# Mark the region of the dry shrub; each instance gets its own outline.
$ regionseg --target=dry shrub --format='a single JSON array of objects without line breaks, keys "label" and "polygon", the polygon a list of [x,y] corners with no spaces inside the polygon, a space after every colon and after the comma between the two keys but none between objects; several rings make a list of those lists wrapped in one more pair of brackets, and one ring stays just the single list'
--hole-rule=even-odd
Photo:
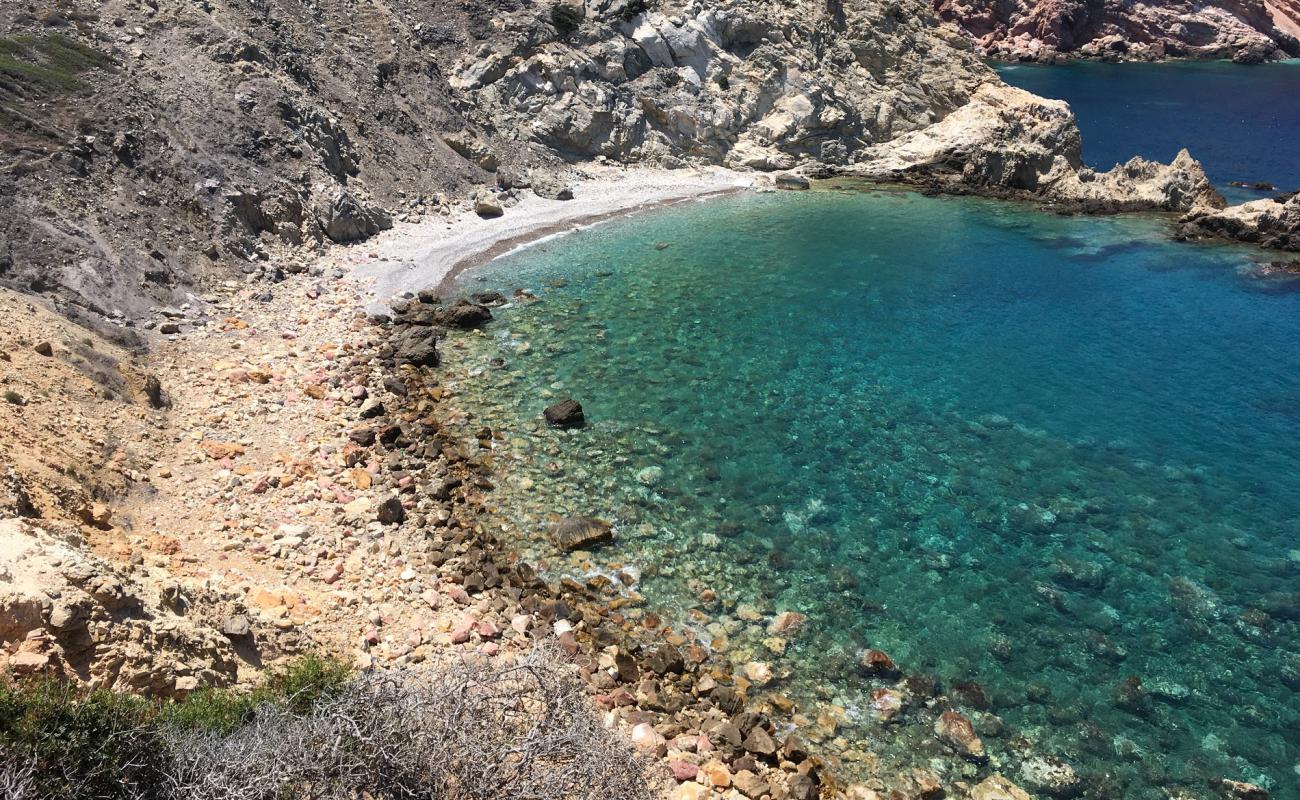
[{"label": "dry shrub", "polygon": [[35,773],[34,762],[11,753],[0,750],[0,800],[36,800],[37,794],[34,782]]},{"label": "dry shrub", "polygon": [[271,706],[260,708],[251,722],[229,733],[174,730],[172,737],[174,796],[195,800],[248,800],[388,798],[456,798],[460,800],[612,800],[648,800],[651,796],[644,764],[626,741],[603,727],[580,682],[553,652],[539,650],[510,664],[486,659],[462,659],[428,671],[389,670],[360,676],[304,713]]}]

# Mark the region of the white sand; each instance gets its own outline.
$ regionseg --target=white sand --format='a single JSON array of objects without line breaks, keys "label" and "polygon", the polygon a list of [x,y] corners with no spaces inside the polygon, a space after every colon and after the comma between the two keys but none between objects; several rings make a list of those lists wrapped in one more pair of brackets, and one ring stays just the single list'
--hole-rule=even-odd
[{"label": "white sand", "polygon": [[526,196],[497,219],[482,219],[469,210],[453,218],[433,217],[415,224],[400,224],[361,246],[371,255],[360,260],[354,275],[373,280],[371,310],[379,310],[398,294],[436,287],[453,273],[483,263],[528,242],[645,208],[753,187],[756,176],[718,168],[703,170],[669,170],[585,167],[589,178],[573,184],[575,199],[567,201],[545,200],[525,190]]}]

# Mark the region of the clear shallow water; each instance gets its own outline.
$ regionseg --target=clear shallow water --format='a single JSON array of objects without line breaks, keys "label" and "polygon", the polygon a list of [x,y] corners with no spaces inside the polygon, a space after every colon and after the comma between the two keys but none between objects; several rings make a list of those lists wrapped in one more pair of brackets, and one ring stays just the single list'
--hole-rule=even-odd
[{"label": "clear shallow water", "polygon": [[[1202,162],[1211,180],[1224,188],[1229,181],[1269,181],[1285,192],[1300,188],[1300,158],[1295,144],[1300,141],[1300,61],[1251,66],[1236,65],[1229,62],[1177,62],[1154,64],[1113,64],[1081,62],[1052,66],[1004,65],[997,70],[1006,82],[1041,95],[1069,101],[1083,135],[1085,162],[1105,170],[1136,155],[1169,162],[1183,146]],[[1230,189],[1233,199],[1257,199],[1261,194]]]},{"label": "clear shallow water", "polygon": [[[782,685],[852,766],[876,775],[943,758],[922,725],[884,725],[870,713],[870,682],[853,669],[860,647],[881,647],[910,672],[928,673],[947,685],[976,681],[1009,729],[999,737],[973,705],[996,768],[1015,776],[1027,742],[1076,766],[1092,797],[1164,797],[1169,786],[1204,797],[1207,778],[1223,776],[1265,783],[1279,798],[1300,798],[1300,633],[1300,295],[1293,285],[1244,277],[1245,251],[1173,243],[1152,219],[1056,217],[1009,204],[884,193],[744,196],[615,221],[499,260],[462,279],[466,291],[532,289],[540,299],[500,309],[490,328],[447,352],[448,374],[466,407],[505,431],[501,458],[515,462],[498,498],[526,548],[559,572],[602,567],[557,559],[538,533],[551,513],[598,513],[618,520],[619,542],[596,558],[637,564],[651,602],[674,609],[739,663],[762,657],[790,674]],[[778,657],[762,626],[740,605],[808,613],[811,624]],[[591,425],[571,435],[539,426],[541,407],[568,393],[582,401]],[[1145,687],[1137,700],[1117,700],[1130,675]],[[947,779],[975,770],[949,758]],[[844,716],[837,743],[823,718]]]}]

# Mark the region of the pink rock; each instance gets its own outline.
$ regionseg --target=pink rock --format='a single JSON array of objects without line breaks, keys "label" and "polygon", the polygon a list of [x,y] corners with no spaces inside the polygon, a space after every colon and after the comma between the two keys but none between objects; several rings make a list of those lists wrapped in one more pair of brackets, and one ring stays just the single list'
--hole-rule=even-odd
[{"label": "pink rock", "polygon": [[474,629],[476,622],[472,616],[468,615],[464,615],[450,633],[451,641],[454,644],[461,644],[469,641],[471,634]]},{"label": "pink rock", "polygon": [[490,639],[498,637],[501,632],[498,626],[492,620],[483,620],[477,624],[477,630],[480,636],[485,639]]},{"label": "pink rock", "polygon": [[487,642],[482,644],[479,650],[485,655],[490,656],[494,656],[498,654],[500,650],[500,648],[498,644],[494,642]]},{"label": "pink rock", "polygon": [[342,576],[344,572],[344,567],[342,563],[336,563],[326,569],[325,575],[323,579],[325,583],[331,585],[338,581]]},{"label": "pink rock", "polygon": [[675,780],[682,782],[694,780],[699,771],[698,766],[682,760],[668,760],[667,765]]},{"label": "pink rock", "polygon": [[452,600],[461,605],[468,605],[471,601],[470,597],[463,587],[457,584],[451,584],[445,592]]},{"label": "pink rock", "polygon": [[380,640],[380,636],[376,628],[370,628],[364,635],[364,640],[367,645],[373,646],[378,644]]},{"label": "pink rock", "polygon": [[697,751],[701,753],[711,752],[715,749],[709,738],[706,734],[701,733],[698,737]]},{"label": "pink rock", "polygon": [[532,616],[525,614],[514,615],[511,621],[511,627],[520,634],[526,634],[531,627],[532,623]]}]

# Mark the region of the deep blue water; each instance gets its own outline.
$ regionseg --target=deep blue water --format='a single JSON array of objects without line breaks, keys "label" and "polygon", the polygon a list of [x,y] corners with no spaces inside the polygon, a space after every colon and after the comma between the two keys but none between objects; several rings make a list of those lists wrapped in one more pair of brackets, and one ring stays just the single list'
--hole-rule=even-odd
[{"label": "deep blue water", "polygon": [[[1019,205],[891,192],[732,197],[613,222],[500,259],[463,279],[465,289],[533,290],[539,299],[504,307],[484,335],[447,352],[448,382],[468,406],[507,434],[498,457],[513,464],[498,497],[524,548],[554,572],[590,573],[608,562],[634,563],[643,574],[638,589],[740,663],[759,658],[791,671],[779,686],[813,719],[830,707],[846,709],[847,727],[817,735],[825,748],[871,750],[879,760],[850,765],[886,779],[918,762],[954,780],[976,769],[939,749],[928,732],[934,718],[915,708],[887,727],[871,712],[871,688],[853,666],[861,647],[882,647],[910,672],[930,673],[946,686],[976,681],[1009,730],[998,735],[977,704],[962,707],[982,725],[995,765],[1022,783],[1027,747],[1065,760],[1084,775],[1087,796],[1161,798],[1176,788],[1203,797],[1207,779],[1227,777],[1267,784],[1276,798],[1300,798],[1300,291],[1300,285],[1249,278],[1247,250],[1175,243],[1154,219],[1052,217]],[[619,542],[589,562],[557,557],[538,534],[553,513],[597,513],[617,520]],[[542,406],[569,393],[583,403],[592,426],[568,435],[538,424]],[[808,613],[811,623],[779,656],[763,630],[768,616],[788,608]]]},{"label": "deep blue water", "polygon": [[[1300,188],[1300,61],[1245,66],[1224,62],[1138,64],[1074,63],[1053,66],[1005,65],[997,69],[1005,81],[1043,96],[1069,101],[1083,136],[1085,162],[1104,170],[1137,155],[1169,162],[1183,146],[1202,162],[1211,180],[1222,186],[1231,181],[1268,181],[1284,192]],[[1258,195],[1234,193],[1234,199],[1252,199]]]}]

